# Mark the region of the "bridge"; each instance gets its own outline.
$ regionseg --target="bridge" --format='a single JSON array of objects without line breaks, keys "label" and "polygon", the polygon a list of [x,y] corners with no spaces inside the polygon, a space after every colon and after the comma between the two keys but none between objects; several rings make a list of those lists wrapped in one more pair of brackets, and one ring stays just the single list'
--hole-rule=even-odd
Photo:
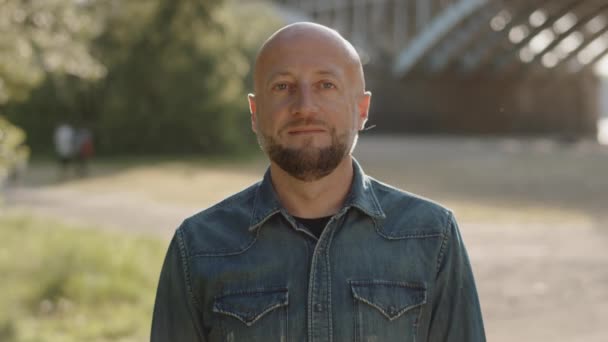
[{"label": "bridge", "polygon": [[599,112],[599,80],[594,71],[600,63],[608,62],[608,1],[604,0],[275,0],[283,12],[298,20],[310,20],[332,27],[352,42],[359,52],[365,65],[368,87],[374,92],[371,119],[379,131],[502,134],[554,134],[575,137],[595,135]]}]

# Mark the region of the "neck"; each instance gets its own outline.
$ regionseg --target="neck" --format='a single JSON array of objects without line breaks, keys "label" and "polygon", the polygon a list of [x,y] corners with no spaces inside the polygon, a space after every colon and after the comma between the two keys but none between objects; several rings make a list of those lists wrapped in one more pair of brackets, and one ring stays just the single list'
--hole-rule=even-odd
[{"label": "neck", "polygon": [[336,213],[341,208],[350,189],[353,177],[352,157],[348,154],[340,163],[332,173],[318,180],[310,182],[305,182],[291,176],[274,163],[270,165],[272,183],[281,203],[291,215],[304,218],[316,218],[330,216]]}]

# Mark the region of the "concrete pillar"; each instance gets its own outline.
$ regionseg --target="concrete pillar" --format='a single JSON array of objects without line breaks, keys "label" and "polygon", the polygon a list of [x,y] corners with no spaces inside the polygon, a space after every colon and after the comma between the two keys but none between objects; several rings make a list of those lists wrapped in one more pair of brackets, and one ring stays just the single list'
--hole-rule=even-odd
[{"label": "concrete pillar", "polygon": [[352,39],[356,45],[360,45],[364,44],[367,37],[366,33],[367,25],[366,0],[353,0],[354,11],[353,16],[353,30]]},{"label": "concrete pillar", "polygon": [[393,39],[394,53],[401,51],[407,38],[408,34],[408,21],[409,17],[407,4],[409,0],[394,0],[393,5]]},{"label": "concrete pillar", "polygon": [[432,16],[433,0],[416,0],[416,32],[421,32],[430,21]]}]

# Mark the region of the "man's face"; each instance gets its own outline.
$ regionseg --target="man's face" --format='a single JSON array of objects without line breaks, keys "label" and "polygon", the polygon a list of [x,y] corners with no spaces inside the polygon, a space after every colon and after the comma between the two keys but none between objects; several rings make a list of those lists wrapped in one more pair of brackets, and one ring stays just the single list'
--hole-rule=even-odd
[{"label": "man's face", "polygon": [[295,178],[305,181],[313,181],[323,177],[332,172],[351,151],[354,146],[358,131],[364,126],[369,105],[369,93],[364,93],[359,67],[346,52],[336,41],[323,36],[301,34],[274,40],[261,55],[256,66],[256,95],[250,97],[250,105],[252,113],[252,126],[257,135],[260,145],[272,161]]}]

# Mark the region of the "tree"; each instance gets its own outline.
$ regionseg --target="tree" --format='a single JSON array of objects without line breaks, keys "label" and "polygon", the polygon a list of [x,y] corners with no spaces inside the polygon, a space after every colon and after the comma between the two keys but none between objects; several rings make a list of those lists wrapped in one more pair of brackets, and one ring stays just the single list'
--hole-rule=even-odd
[{"label": "tree", "polygon": [[[96,80],[105,76],[106,68],[91,55],[87,43],[101,32],[100,16],[96,15],[97,9],[88,1],[50,0],[0,0],[0,114],[5,110],[6,103],[24,101],[33,89],[41,84],[47,74],[62,73],[84,79]],[[23,130],[9,122],[4,116],[0,115],[0,182],[25,163],[30,151],[25,145],[25,134]]]},{"label": "tree", "polygon": [[78,4],[92,16],[97,28],[84,35],[75,35],[73,44],[81,44],[89,57],[83,63],[100,72],[71,73],[65,68],[59,68],[52,71],[45,69],[46,76],[33,91],[28,101],[10,104],[9,117],[26,129],[30,136],[30,142],[35,150],[47,149],[52,129],[57,122],[66,121],[86,125],[94,130],[100,153],[222,153],[236,150],[254,142],[247,117],[246,91],[250,82],[250,65],[261,40],[281,24],[269,6],[258,3],[214,0],[132,0],[127,2],[115,0],[89,0]]},{"label": "tree", "polygon": [[99,79],[105,76],[106,70],[103,64],[93,57],[88,48],[88,43],[103,31],[103,18],[98,15],[100,9],[94,6],[94,1],[50,0],[0,0],[0,81],[0,105],[12,101],[21,101],[27,98],[30,91],[41,83],[47,74],[62,73],[85,79]]}]

